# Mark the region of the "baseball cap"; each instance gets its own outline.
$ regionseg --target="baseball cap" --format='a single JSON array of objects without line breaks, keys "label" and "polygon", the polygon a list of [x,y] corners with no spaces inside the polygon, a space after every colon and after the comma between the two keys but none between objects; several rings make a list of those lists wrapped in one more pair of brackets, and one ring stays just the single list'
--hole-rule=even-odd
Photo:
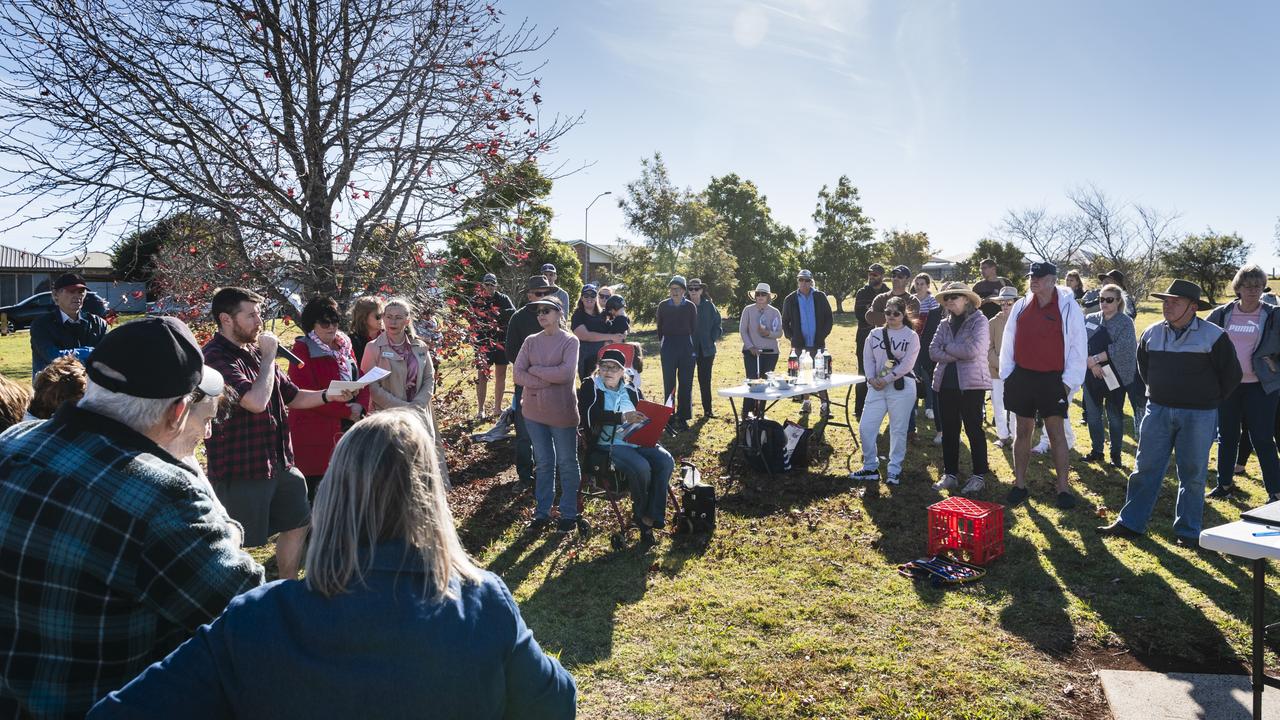
[{"label": "baseball cap", "polygon": [[89,379],[108,390],[137,398],[162,399],[181,397],[198,388],[207,396],[219,396],[223,391],[224,379],[218,371],[205,365],[201,348],[186,324],[173,317],[164,316],[140,319],[126,323],[106,334],[90,355],[86,363]]},{"label": "baseball cap", "polygon": [[798,272],[797,279],[801,279],[812,280],[813,276],[812,271],[807,269],[803,269]]},{"label": "baseball cap", "polygon": [[878,273],[883,275],[886,272],[884,266],[879,263],[874,263],[870,266],[869,266],[867,271],[870,272]]},{"label": "baseball cap", "polygon": [[540,271],[545,273],[546,272],[552,272],[554,273],[558,271],[554,265],[555,264],[547,263],[542,265]]},{"label": "baseball cap", "polygon": [[70,288],[87,288],[86,282],[81,275],[74,273],[66,273],[57,278],[53,285],[53,290],[58,290]]},{"label": "baseball cap", "polygon": [[911,275],[911,271],[904,265],[900,265],[892,268],[892,276],[899,278],[909,278]]},{"label": "baseball cap", "polygon": [[621,296],[616,294],[609,297],[605,306],[606,310],[615,310],[624,308],[626,306],[625,299]]},{"label": "baseball cap", "polygon": [[497,276],[492,273],[488,273],[483,276],[482,280],[482,284],[498,284]]},{"label": "baseball cap", "polygon": [[626,357],[622,351],[614,348],[608,348],[603,351],[599,357],[599,361],[613,361],[624,367],[628,366],[627,365]]},{"label": "baseball cap", "polygon": [[1058,275],[1058,270],[1055,264],[1051,262],[1045,261],[1043,262],[1036,262],[1031,264],[1028,276],[1036,278],[1043,277],[1049,275]]}]

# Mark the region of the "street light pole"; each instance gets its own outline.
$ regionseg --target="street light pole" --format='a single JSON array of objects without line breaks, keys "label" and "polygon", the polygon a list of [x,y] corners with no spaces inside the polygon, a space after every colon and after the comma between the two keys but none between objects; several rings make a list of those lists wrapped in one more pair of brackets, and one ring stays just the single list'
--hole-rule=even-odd
[{"label": "street light pole", "polygon": [[604,191],[595,197],[586,207],[584,211],[584,243],[588,242],[589,218],[589,212],[592,206],[602,197],[613,194],[611,191]]}]

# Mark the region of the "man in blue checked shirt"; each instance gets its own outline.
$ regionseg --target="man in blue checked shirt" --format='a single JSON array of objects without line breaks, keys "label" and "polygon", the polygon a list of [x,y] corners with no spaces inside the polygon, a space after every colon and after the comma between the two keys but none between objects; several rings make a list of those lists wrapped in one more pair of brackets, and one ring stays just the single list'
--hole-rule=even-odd
[{"label": "man in blue checked shirt", "polygon": [[263,583],[263,568],[239,548],[242,531],[219,505],[209,486],[175,455],[190,452],[191,423],[206,423],[210,414],[192,412],[223,392],[222,375],[204,365],[200,347],[186,325],[171,317],[132,321],[107,334],[87,360],[87,392],[77,405],[64,405],[49,421],[22,423],[0,435],[0,661],[0,718],[81,718],[95,702],[177,647],[198,627],[218,616],[233,597]]}]

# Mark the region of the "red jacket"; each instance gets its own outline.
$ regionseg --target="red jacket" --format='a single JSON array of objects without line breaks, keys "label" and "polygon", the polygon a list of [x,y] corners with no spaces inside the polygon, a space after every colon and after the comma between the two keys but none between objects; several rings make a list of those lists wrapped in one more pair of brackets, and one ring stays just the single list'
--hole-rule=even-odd
[{"label": "red jacket", "polygon": [[[333,451],[343,431],[342,420],[350,418],[350,407],[344,403],[332,402],[313,409],[293,410],[289,411],[289,428],[294,449],[296,466],[305,476],[322,476],[327,469]],[[329,356],[319,356],[312,360],[312,344],[304,335],[295,340],[292,350],[306,366],[300,368],[291,363],[288,373],[291,380],[301,389],[321,390],[327,388],[332,380],[339,380],[338,360]],[[368,408],[368,392],[366,388],[355,401]]]}]

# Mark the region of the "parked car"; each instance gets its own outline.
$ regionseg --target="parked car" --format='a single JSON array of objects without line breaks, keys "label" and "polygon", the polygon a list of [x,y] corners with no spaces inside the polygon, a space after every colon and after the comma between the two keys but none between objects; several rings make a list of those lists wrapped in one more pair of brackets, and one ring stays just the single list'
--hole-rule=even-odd
[{"label": "parked car", "polygon": [[[31,296],[13,305],[0,307],[0,313],[7,317],[11,330],[17,330],[29,328],[33,320],[54,310],[56,306],[51,292],[45,291]],[[108,313],[106,304],[100,296],[93,292],[88,292],[85,297],[84,310],[105,319]]]}]

